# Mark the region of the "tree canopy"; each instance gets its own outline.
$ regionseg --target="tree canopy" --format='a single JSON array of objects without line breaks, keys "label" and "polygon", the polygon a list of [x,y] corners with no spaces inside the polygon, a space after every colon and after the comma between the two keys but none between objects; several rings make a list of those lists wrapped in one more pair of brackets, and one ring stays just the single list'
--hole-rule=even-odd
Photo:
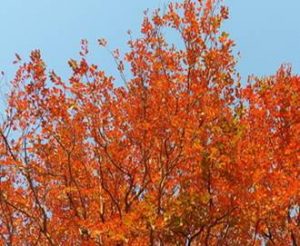
[{"label": "tree canopy", "polygon": [[[259,245],[300,245],[300,77],[292,73],[290,66],[282,65],[275,75],[263,78],[251,77],[248,82],[242,85],[235,67],[237,60],[233,52],[234,42],[221,28],[222,21],[228,18],[228,9],[216,0],[185,0],[180,3],[171,2],[164,11],[158,10],[144,16],[140,38],[128,40],[130,51],[122,56],[117,49],[111,52],[123,82],[123,86],[114,86],[115,79],[101,70],[100,66],[88,62],[88,42],[83,40],[79,60],[68,60],[73,75],[66,81],[53,71],[48,70],[38,50],[32,52],[29,60],[24,62],[17,57],[18,69],[12,82],[0,131],[0,241],[2,245]],[[176,42],[172,42],[167,35],[168,31],[176,33]],[[99,45],[107,48],[105,39],[99,39]]]}]

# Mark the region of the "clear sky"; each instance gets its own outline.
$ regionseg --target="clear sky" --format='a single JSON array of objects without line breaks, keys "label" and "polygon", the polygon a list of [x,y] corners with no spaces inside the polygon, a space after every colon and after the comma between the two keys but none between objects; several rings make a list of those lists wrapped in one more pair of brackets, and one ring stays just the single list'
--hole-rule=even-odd
[{"label": "clear sky", "polygon": [[[1,0],[0,13],[0,28],[1,32],[0,47],[0,70],[5,70],[7,80],[11,79],[16,67],[12,65],[15,52],[26,58],[32,49],[40,49],[50,69],[54,69],[60,74],[64,75],[68,74],[67,59],[76,58],[80,47],[80,40],[84,38],[89,40],[93,54],[91,59],[95,61],[108,71],[112,71],[113,62],[100,48],[96,48],[96,42],[99,37],[106,37],[110,44],[110,48],[117,48],[126,49],[127,33],[128,28],[137,34],[143,15],[143,10],[147,8],[152,9],[163,6],[168,0],[133,0],[127,1],[119,0]],[[300,0],[226,0],[225,3],[230,6],[231,17],[226,23],[224,28],[236,42],[236,51],[241,51],[241,57],[237,68],[245,79],[249,74],[266,75],[274,73],[281,63],[292,63],[295,72],[300,74]]]}]

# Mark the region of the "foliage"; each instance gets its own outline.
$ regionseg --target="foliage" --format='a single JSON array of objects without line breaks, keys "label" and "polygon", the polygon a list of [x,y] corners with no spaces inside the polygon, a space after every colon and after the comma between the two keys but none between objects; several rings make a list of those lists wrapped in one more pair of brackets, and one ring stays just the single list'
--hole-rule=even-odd
[{"label": "foliage", "polygon": [[[88,48],[86,40],[82,42],[81,59],[68,61],[73,73],[68,81],[64,81],[52,70],[49,74],[39,51],[33,51],[28,62],[21,63],[11,86],[5,118],[1,124],[0,217],[1,245],[262,245],[300,245],[299,185],[300,159],[300,78],[292,74],[289,66],[282,66],[274,76],[263,78],[252,78],[245,87],[241,87],[235,68],[236,60],[232,52],[234,42],[220,28],[222,21],[228,18],[228,11],[215,0],[186,0],[181,3],[171,3],[163,14],[158,10],[151,16],[146,16],[141,29],[142,35],[139,39],[129,41],[130,51],[122,58],[117,49],[112,54],[125,85],[120,87],[114,86],[114,78],[108,76],[95,65],[87,61]],[[176,32],[181,39],[177,46],[169,42],[163,34],[166,29]],[[126,67],[130,67],[131,77],[126,79]],[[105,47],[108,43],[101,38],[98,44]]]}]

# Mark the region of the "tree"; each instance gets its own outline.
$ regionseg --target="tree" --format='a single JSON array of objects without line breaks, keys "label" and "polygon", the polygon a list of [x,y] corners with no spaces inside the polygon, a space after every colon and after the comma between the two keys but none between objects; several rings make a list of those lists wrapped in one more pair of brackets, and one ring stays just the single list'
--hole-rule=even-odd
[{"label": "tree", "polygon": [[[223,20],[228,18],[228,10],[215,0],[186,0],[181,3],[170,3],[165,12],[155,11],[152,16],[145,16],[139,39],[129,41],[130,51],[122,58],[117,50],[112,52],[124,85],[119,87],[114,86],[114,78],[87,61],[88,48],[87,41],[82,41],[81,60],[69,60],[72,75],[68,81],[63,81],[54,71],[48,72],[38,50],[32,52],[29,61],[21,64],[12,83],[5,117],[1,126],[0,226],[1,244],[6,245],[260,245],[264,243],[271,245],[300,245],[299,185],[300,167],[300,78],[292,74],[289,66],[282,66],[275,76],[264,78],[252,78],[246,87],[241,87],[235,68],[236,60],[232,51],[234,43],[220,28]],[[178,38],[175,45],[163,34],[166,29],[176,32]],[[124,70],[128,66],[132,75],[127,79]],[[106,41],[101,39],[98,44],[106,47]]]}]

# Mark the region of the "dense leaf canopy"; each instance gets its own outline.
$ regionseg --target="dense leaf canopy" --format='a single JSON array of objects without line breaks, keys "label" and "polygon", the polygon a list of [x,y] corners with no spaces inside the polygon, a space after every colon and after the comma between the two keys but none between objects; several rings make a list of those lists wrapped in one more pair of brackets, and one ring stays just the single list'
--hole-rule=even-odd
[{"label": "dense leaf canopy", "polygon": [[[111,52],[124,86],[116,87],[113,79],[95,65],[88,62],[88,42],[82,40],[81,59],[68,61],[73,74],[66,82],[53,71],[48,71],[39,51],[33,51],[28,61],[24,62],[17,57],[19,68],[11,84],[5,115],[1,122],[0,135],[0,245],[262,245],[300,245],[300,180],[300,77],[292,74],[290,67],[282,66],[274,76],[263,78],[252,77],[243,87],[235,68],[236,60],[232,50],[235,43],[220,29],[223,20],[228,18],[228,10],[215,0],[186,0],[181,3],[172,3],[163,11],[157,11],[145,16],[141,30],[141,37],[128,42],[131,51],[122,56],[118,50]],[[164,34],[171,32],[177,37],[174,43]],[[99,39],[99,45],[108,50],[105,39]]]}]

